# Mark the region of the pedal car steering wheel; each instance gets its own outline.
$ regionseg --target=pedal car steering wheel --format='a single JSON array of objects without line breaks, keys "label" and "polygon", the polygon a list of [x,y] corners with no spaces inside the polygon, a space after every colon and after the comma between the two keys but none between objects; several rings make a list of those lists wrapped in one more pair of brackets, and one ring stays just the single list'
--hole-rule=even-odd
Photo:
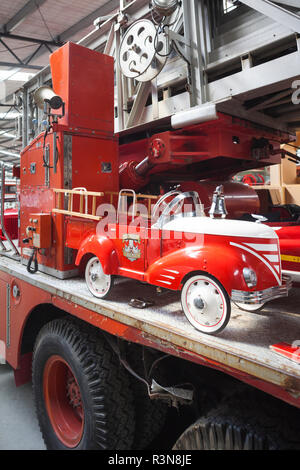
[{"label": "pedal car steering wheel", "polygon": [[[199,216],[203,216],[203,212],[201,206],[201,202],[198,193],[194,191],[189,192],[184,193],[180,192],[169,204],[165,204],[165,208],[164,208],[162,213],[157,222],[158,227],[161,229],[163,226],[166,218],[171,215],[171,213],[174,209],[178,210],[178,208],[181,210],[183,206],[186,199],[192,198],[195,206],[195,212],[193,212],[192,216],[195,217]],[[163,203],[166,198],[171,196],[172,194],[166,194],[165,199],[158,201],[157,206]]]},{"label": "pedal car steering wheel", "polygon": [[168,198],[180,195],[183,192],[174,190],[167,193],[160,198],[155,205],[152,212],[152,216],[153,220],[157,220],[156,219],[159,214],[161,210],[163,213],[167,206],[168,208],[169,203],[166,202]]}]

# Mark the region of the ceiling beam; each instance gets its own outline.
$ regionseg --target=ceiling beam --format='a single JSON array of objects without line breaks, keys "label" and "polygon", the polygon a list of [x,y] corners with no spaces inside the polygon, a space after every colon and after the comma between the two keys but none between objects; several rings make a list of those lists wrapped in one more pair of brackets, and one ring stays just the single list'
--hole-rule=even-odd
[{"label": "ceiling beam", "polygon": [[[54,43],[51,41],[42,41],[46,47],[48,46],[54,45],[55,47],[59,47],[74,35],[86,27],[93,24],[93,21],[100,16],[104,16],[110,14],[119,7],[119,0],[110,0],[104,5],[97,9],[87,16],[82,19],[72,26],[64,31],[59,35],[54,38]],[[44,54],[44,49],[39,49],[41,50],[35,52],[34,58],[36,59]],[[26,63],[29,58],[28,56],[23,62]],[[18,63],[13,65],[18,67],[19,67]],[[36,42],[40,42],[37,39]],[[41,70],[44,67],[40,67]]]},{"label": "ceiling beam", "polygon": [[252,111],[260,111],[269,106],[272,105],[280,100],[285,97],[290,96],[289,101],[292,102],[290,94],[291,95],[293,90],[292,89],[288,89],[278,93],[269,98],[264,97],[257,103],[252,106],[246,106],[246,108]]},{"label": "ceiling beam", "polygon": [[85,17],[63,32],[54,39],[56,39],[61,42],[64,42],[72,36],[89,26],[93,25],[93,21],[100,16],[105,16],[111,13],[119,7],[119,0],[110,0],[105,4],[100,7]]},{"label": "ceiling beam", "polygon": [[10,151],[0,149],[0,153],[4,155],[15,157],[19,157],[19,154],[14,153],[12,152],[8,152]]},{"label": "ceiling beam", "polygon": [[0,61],[0,68],[1,66],[6,67],[11,67],[23,69],[41,70],[44,67],[40,66],[23,63],[13,63],[4,61]]},{"label": "ceiling beam", "polygon": [[278,23],[283,25],[290,29],[296,33],[300,33],[300,16],[274,3],[267,0],[239,0],[243,3],[249,7],[254,9],[267,16]]},{"label": "ceiling beam", "polygon": [[[11,150],[16,150],[14,151],[18,152],[18,147],[20,146],[16,145],[11,146],[13,145],[5,146],[7,145],[1,145],[3,144],[1,141],[0,145],[0,149],[4,151],[8,154],[7,152],[8,152],[12,153]],[[14,154],[12,155],[16,155],[16,153],[13,153]]]},{"label": "ceiling beam", "polygon": [[8,32],[1,32],[0,30],[0,37],[3,37],[8,39],[17,40],[24,42],[27,42],[37,44],[42,44],[52,46],[60,46],[64,44],[61,41],[57,40],[48,40],[26,36],[12,34]]},{"label": "ceiling beam", "polygon": [[275,3],[277,3],[285,5],[291,7],[298,8],[298,9],[300,8],[299,4],[299,0],[276,0],[276,1],[274,0]]},{"label": "ceiling beam", "polygon": [[[29,64],[37,54],[43,47],[46,47],[44,44],[40,44],[31,55],[26,58],[24,62],[25,64]],[[47,46],[47,48],[48,47],[50,46]]]},{"label": "ceiling beam", "polygon": [[268,0],[239,0],[244,4],[256,10],[277,22],[277,23],[281,24],[295,32],[300,33],[300,16]]},{"label": "ceiling beam", "polygon": [[43,44],[39,44],[36,50],[24,61],[22,61],[8,45],[7,45],[0,36],[0,42],[7,50],[17,61],[16,65],[18,65],[22,67],[27,66],[34,57],[39,50],[45,45]]},{"label": "ceiling beam", "polygon": [[3,140],[2,139],[1,137],[0,141],[0,145],[4,147],[6,146],[2,145],[7,143],[8,142],[12,142],[10,141],[15,140],[16,137],[15,136],[13,137],[8,138],[8,137]]},{"label": "ceiling beam", "polygon": [[[59,35],[54,38],[54,41],[49,41],[26,37],[10,34],[7,25],[10,27],[14,24],[16,24],[17,15],[6,24],[4,29],[0,27],[0,38],[1,36],[12,39],[22,40],[39,44],[44,44],[46,47],[51,46],[58,47],[60,46],[78,32],[87,27],[93,24],[94,20],[100,16],[105,16],[113,13],[119,6],[119,0],[110,0],[104,5],[103,5],[79,21],[74,25],[64,31]],[[38,70],[45,68],[40,66],[30,65],[27,63],[33,58],[31,53],[31,55],[25,58],[22,65],[20,63],[0,62],[0,66],[13,67],[15,71],[19,69]],[[35,61],[39,57],[44,54],[44,48],[41,47],[33,53]],[[41,4],[38,0],[26,2],[27,8],[25,12],[27,16],[30,12],[29,4],[38,3],[40,6]]]},{"label": "ceiling beam", "polygon": [[2,25],[0,29],[4,32],[8,32],[12,31],[16,28],[24,21],[26,17],[32,13],[39,7],[47,1],[48,0],[29,0],[6,24]]},{"label": "ceiling beam", "polygon": [[283,120],[287,122],[300,122],[300,111],[296,111],[292,112],[288,112],[279,116],[281,120]]}]

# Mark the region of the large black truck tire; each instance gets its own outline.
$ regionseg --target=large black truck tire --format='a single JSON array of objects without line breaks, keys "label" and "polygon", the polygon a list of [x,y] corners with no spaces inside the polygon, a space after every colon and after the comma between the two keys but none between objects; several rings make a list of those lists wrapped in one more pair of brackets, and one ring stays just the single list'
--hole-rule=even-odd
[{"label": "large black truck tire", "polygon": [[262,394],[249,392],[240,396],[233,396],[229,400],[199,419],[182,433],[172,449],[176,450],[291,450],[300,448],[300,428],[298,411],[286,404],[270,397],[266,397]]},{"label": "large black truck tire", "polygon": [[118,359],[103,337],[83,323],[67,319],[59,319],[46,324],[39,333],[34,348],[32,372],[33,382],[33,391],[37,415],[40,427],[47,449],[56,450],[74,449],[79,450],[101,449],[106,450],[130,450],[133,443],[135,428],[135,412],[128,374],[119,363]]}]

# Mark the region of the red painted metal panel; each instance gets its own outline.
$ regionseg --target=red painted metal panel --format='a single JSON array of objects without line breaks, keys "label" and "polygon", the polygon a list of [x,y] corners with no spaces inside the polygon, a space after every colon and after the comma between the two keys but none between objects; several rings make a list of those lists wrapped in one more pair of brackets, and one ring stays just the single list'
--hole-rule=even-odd
[{"label": "red painted metal panel", "polygon": [[[103,192],[119,190],[118,159],[118,151],[117,142],[112,139],[105,139],[89,137],[78,135],[74,135],[72,141],[72,188],[85,187],[88,191]],[[109,196],[105,199],[109,203]]]},{"label": "red painted metal panel", "polygon": [[[243,169],[259,168],[280,163],[281,159],[280,143],[288,142],[289,136],[275,131],[260,129],[249,122],[219,113],[217,121],[212,121],[193,126],[187,127],[182,130],[159,133],[149,138],[120,145],[120,162],[123,166],[121,174],[121,183],[123,187],[137,190],[147,184],[147,179],[142,182],[141,178],[136,178],[128,162],[135,162],[139,163],[148,156],[149,160],[153,167],[147,174],[147,178],[159,174],[168,176],[171,171],[175,180],[177,174],[178,181],[189,180],[197,173],[202,180],[207,178],[216,179],[220,177],[224,181],[241,170],[241,162],[243,162]],[[164,182],[166,179],[162,177],[160,181]]]},{"label": "red painted metal panel", "polygon": [[[20,350],[23,332],[27,319],[34,308],[44,304],[51,304],[51,295],[47,292],[2,272],[0,272],[0,340],[8,341],[7,333],[9,330],[9,345],[6,349],[6,361],[16,370],[20,365]],[[9,320],[10,324],[9,329],[7,323],[7,292],[9,292]],[[20,293],[17,297],[13,295],[15,285]],[[9,290],[7,288],[8,284]]]},{"label": "red painted metal panel", "polygon": [[300,363],[300,342],[298,346],[294,346],[290,344],[284,343],[279,343],[277,344],[271,345],[270,348],[272,350],[278,354],[287,358],[297,363]]},{"label": "red painted metal panel", "polygon": [[[22,240],[28,238],[29,219],[32,213],[51,213],[56,204],[53,189],[69,189],[83,187],[89,191],[102,192],[119,190],[118,162],[118,143],[113,134],[114,128],[114,64],[112,58],[69,42],[53,54],[50,59],[54,91],[64,99],[66,114],[51,130],[38,136],[21,154],[21,180],[20,201],[21,205],[20,222],[20,240],[23,251],[28,245],[23,245]],[[52,246],[42,253],[38,252],[38,264],[53,269],[52,274],[60,276],[66,271],[72,271],[76,268],[71,252],[66,252],[64,215],[52,214]],[[73,210],[78,211],[79,199],[73,203]],[[46,152],[49,157],[49,167],[44,166]],[[64,210],[68,201],[64,199],[60,208]],[[90,197],[88,211],[92,210],[92,201]],[[105,201],[109,202],[109,195]]]},{"label": "red painted metal panel", "polygon": [[112,134],[114,127],[114,61],[112,57],[100,53],[70,42],[56,51],[50,56],[50,63],[52,74],[54,91],[62,98],[66,106],[66,112],[64,117],[60,121],[61,125],[66,125],[72,128],[89,129],[99,129],[108,133]]}]

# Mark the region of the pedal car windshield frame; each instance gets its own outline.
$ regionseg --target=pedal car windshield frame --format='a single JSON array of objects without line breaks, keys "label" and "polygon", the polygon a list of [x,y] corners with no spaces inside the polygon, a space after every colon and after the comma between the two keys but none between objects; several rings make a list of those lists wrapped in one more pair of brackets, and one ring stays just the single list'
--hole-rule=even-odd
[{"label": "pedal car windshield frame", "polygon": [[[154,216],[158,213],[164,203],[165,206],[161,214],[157,221],[153,226],[153,228],[163,229],[164,225],[172,220],[176,218],[193,217],[205,217],[204,209],[200,199],[198,193],[194,191],[189,192],[179,193],[177,191],[173,191],[166,194],[158,201],[153,210],[153,214]],[[185,201],[190,200],[192,199],[194,210],[189,212],[184,212]],[[174,196],[172,200],[166,205],[165,201],[171,196]],[[181,212],[171,214],[175,210]]]}]

